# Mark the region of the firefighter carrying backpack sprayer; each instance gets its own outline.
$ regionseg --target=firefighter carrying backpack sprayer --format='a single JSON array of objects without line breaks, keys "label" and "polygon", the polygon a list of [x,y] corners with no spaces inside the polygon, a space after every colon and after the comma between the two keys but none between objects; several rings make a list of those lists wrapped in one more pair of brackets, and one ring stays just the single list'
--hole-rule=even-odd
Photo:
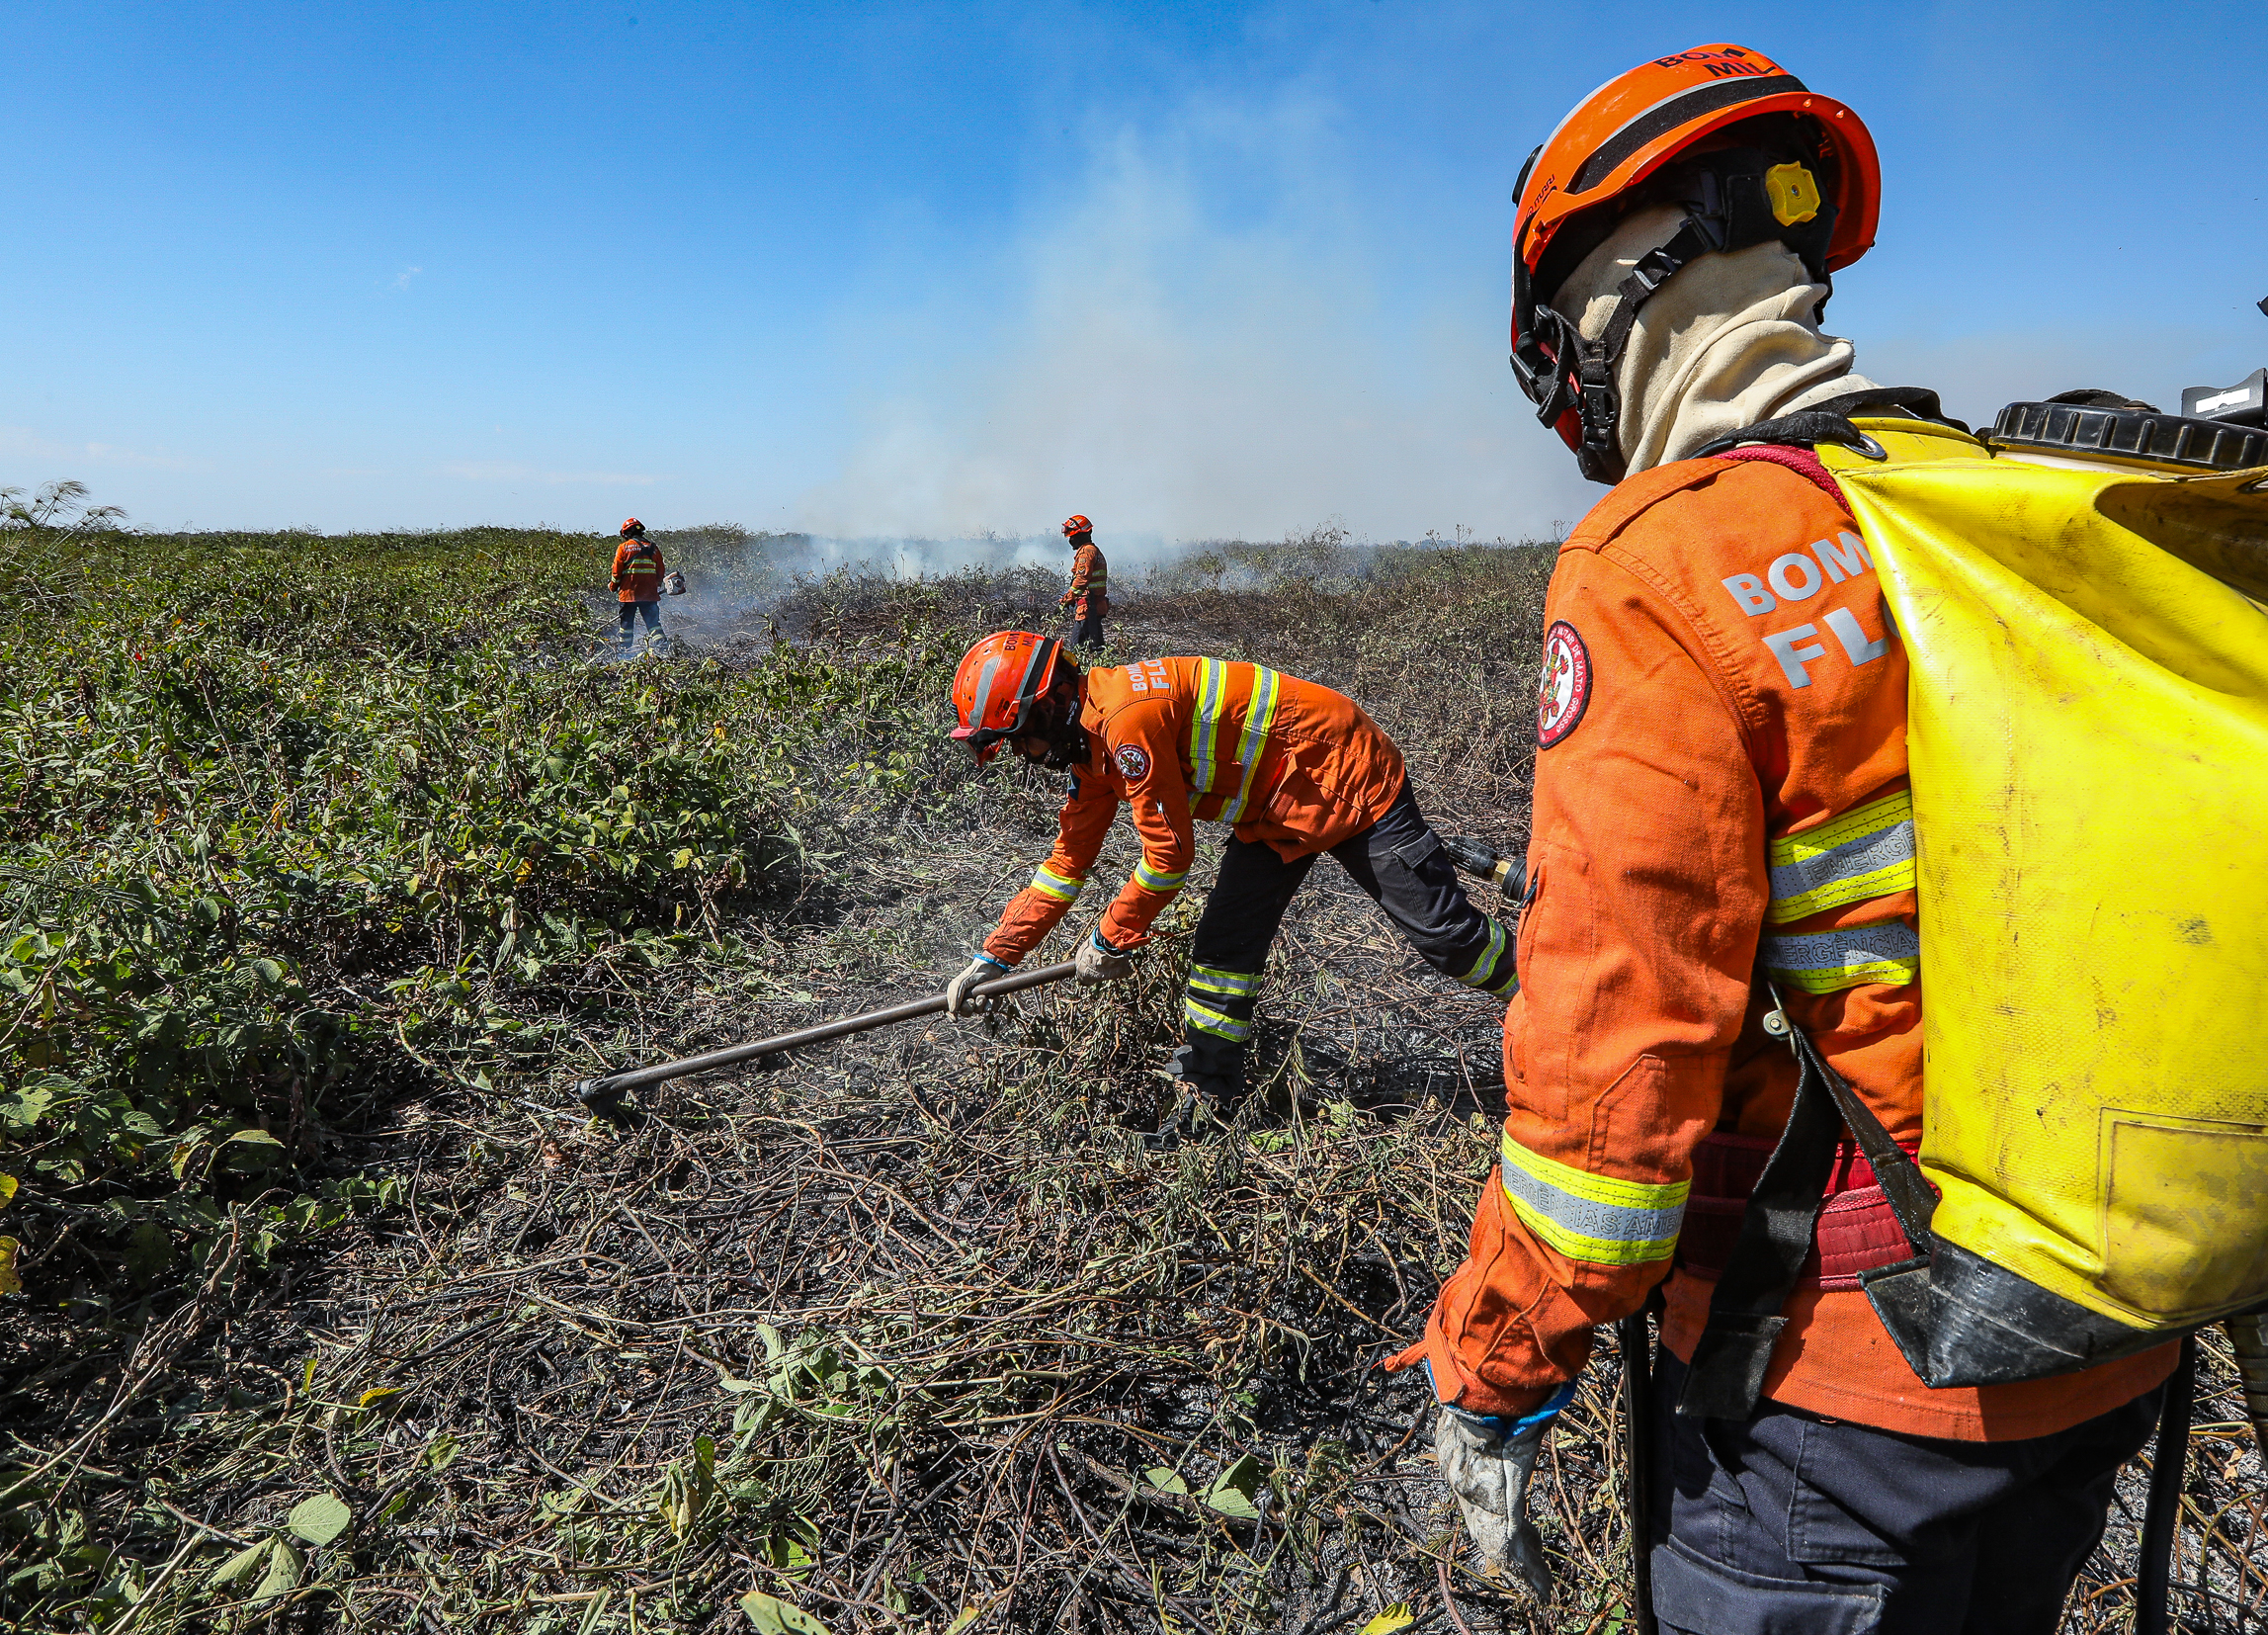
[{"label": "firefighter carrying backpack sprayer", "polygon": [[[2268,432],[2098,403],[2011,404],[1989,444],[1921,419],[1842,418],[1832,403],[1743,431],[1718,445],[1760,444],[1838,486],[1861,526],[1910,664],[1909,740],[1924,991],[1926,1120],[1917,1162],[1904,1155],[1799,1032],[1803,1086],[1714,1303],[1680,1412],[1731,1417],[1753,1408],[1781,1302],[1809,1244],[1828,1154],[1846,1119],[1895,1209],[1906,1245],[1858,1276],[1915,1373],[1934,1388],[2046,1378],[2139,1351],[2268,1301],[2268,1074],[2256,1038],[2268,1006],[2268,879],[2259,827],[2268,803]],[[1804,619],[1805,578],[1788,572],[1778,597],[1758,586],[1752,612],[1797,644],[1818,636]]]}]

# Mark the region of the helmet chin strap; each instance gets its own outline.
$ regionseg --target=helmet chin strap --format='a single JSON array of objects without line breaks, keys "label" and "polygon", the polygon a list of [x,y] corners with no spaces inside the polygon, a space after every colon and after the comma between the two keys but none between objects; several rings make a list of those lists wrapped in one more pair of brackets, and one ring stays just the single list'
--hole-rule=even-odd
[{"label": "helmet chin strap", "polygon": [[1831,284],[1823,264],[1835,217],[1834,207],[1821,203],[1809,220],[1788,226],[1778,222],[1759,169],[1733,168],[1764,156],[1731,149],[1695,173],[1700,197],[1685,201],[1688,213],[1668,241],[1643,254],[1616,288],[1614,304],[1597,342],[1583,339],[1577,321],[1532,296],[1524,262],[1519,263],[1518,295],[1528,305],[1512,367],[1546,426],[1555,426],[1571,407],[1579,413],[1580,434],[1575,450],[1581,475],[1611,485],[1627,475],[1627,463],[1620,447],[1619,366],[1640,310],[1675,274],[1702,255],[1740,249],[1777,238],[1801,256],[1815,281]]},{"label": "helmet chin strap", "polygon": [[1091,750],[1090,736],[1077,723],[1068,723],[1050,737],[1050,749],[1042,764],[1050,770],[1069,770],[1086,764]]},{"label": "helmet chin strap", "polygon": [[1069,693],[1054,693],[1034,701],[1023,731],[1044,738],[1049,748],[1038,764],[1051,770],[1068,770],[1084,765],[1089,757],[1092,740],[1080,721],[1085,697],[1085,678],[1082,672]]}]

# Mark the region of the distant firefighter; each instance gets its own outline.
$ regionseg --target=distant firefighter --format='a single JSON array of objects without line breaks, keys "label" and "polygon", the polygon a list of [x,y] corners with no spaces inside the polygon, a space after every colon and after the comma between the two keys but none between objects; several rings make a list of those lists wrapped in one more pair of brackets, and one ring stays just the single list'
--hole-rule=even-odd
[{"label": "distant firefighter", "polygon": [[1073,604],[1075,622],[1068,645],[1083,648],[1100,646],[1104,641],[1103,620],[1109,609],[1107,560],[1092,540],[1092,522],[1083,515],[1072,515],[1061,524],[1062,532],[1074,551],[1070,587],[1059,600],[1058,605]]},{"label": "distant firefighter", "polygon": [[631,516],[621,525],[621,543],[614,558],[610,587],[618,593],[621,652],[627,656],[635,649],[635,625],[640,618],[651,638],[658,641],[662,632],[659,603],[667,567],[658,545],[647,538],[643,523]]}]

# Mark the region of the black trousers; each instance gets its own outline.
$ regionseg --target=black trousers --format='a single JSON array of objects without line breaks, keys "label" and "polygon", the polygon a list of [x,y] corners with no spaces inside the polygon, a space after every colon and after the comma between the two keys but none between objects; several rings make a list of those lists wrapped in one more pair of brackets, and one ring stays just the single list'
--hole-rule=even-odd
[{"label": "black trousers", "polygon": [[[1185,1002],[1185,1046],[1180,1059],[1182,1074],[1216,1095],[1240,1093],[1262,971],[1292,898],[1315,862],[1313,853],[1289,863],[1264,843],[1231,838],[1193,940],[1191,977]],[[1427,824],[1406,783],[1381,819],[1330,851],[1429,964],[1460,982],[1492,993],[1507,993],[1516,984],[1513,957],[1505,927],[1470,904],[1445,848]]]},{"label": "black trousers", "polygon": [[1102,617],[1098,612],[1075,620],[1068,642],[1072,647],[1091,647],[1103,645],[1105,640]]},{"label": "black trousers", "polygon": [[1655,1372],[1656,1478],[1651,1568],[1655,1614],[1664,1635],[2054,1635],[2073,1578],[2102,1537],[2115,1475],[2148,1440],[2162,1405],[2164,1387],[2060,1433],[1985,1444],[1910,1436],[1824,1419],[1767,1401],[1746,1423],[1678,1419],[1674,1408],[1687,1371],[1672,1355],[1660,1351]]}]

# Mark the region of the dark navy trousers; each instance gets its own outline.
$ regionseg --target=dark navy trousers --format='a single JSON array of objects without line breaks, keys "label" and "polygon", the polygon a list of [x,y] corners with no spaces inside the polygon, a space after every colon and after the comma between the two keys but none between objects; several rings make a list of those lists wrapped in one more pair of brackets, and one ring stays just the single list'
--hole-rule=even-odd
[{"label": "dark navy trousers", "polygon": [[1826,1419],[1766,1401],[1746,1423],[1680,1419],[1674,1409],[1687,1369],[1666,1351],[1658,1353],[1655,1374],[1656,1474],[1651,1570],[1655,1615],[1665,1635],[2052,1635],[2074,1577],[2102,1537],[2116,1473],[2146,1444],[2155,1426],[2165,1387],[2059,1433],[2013,1441],[1971,1442],[1908,1436]]},{"label": "dark navy trousers", "polygon": [[[1288,862],[1262,841],[1231,838],[1193,938],[1191,975],[1185,1000],[1186,1042],[1177,1060],[1177,1071],[1209,1093],[1229,1097],[1241,1094],[1248,1046],[1265,961],[1294,896],[1315,863],[1314,853]],[[1406,783],[1379,820],[1331,849],[1331,853],[1430,966],[1470,987],[1504,996],[1517,985],[1513,954],[1505,928],[1469,899],[1446,850],[1423,817]]]}]

